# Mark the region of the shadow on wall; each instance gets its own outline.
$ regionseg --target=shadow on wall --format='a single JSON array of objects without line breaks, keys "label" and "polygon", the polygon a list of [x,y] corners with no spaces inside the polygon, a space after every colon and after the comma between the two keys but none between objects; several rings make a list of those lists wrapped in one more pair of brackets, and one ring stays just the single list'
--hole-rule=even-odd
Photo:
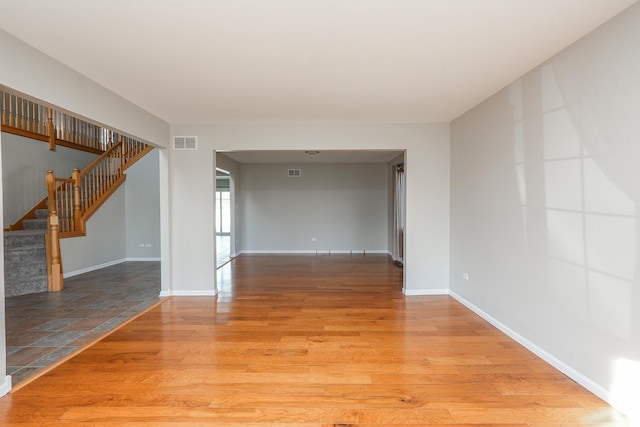
[{"label": "shadow on wall", "polygon": [[[638,278],[639,253],[638,206],[640,202],[640,182],[637,178],[638,170],[637,141],[629,141],[631,136],[640,134],[637,118],[632,120],[624,115],[604,114],[596,109],[598,105],[616,105],[616,99],[599,99],[611,95],[604,93],[584,93],[589,84],[580,81],[581,75],[571,62],[558,60],[541,67],[509,86],[509,96],[513,110],[514,160],[520,199],[525,246],[546,251],[546,265],[539,266],[546,276],[548,294],[565,317],[575,323],[585,323],[628,344],[620,359],[611,363],[613,383],[611,401],[628,413],[636,409],[627,401],[629,397],[640,395],[640,358],[634,347],[640,332],[633,327],[639,323],[632,308],[638,305]],[[539,86],[536,91],[528,91],[529,85]],[[537,119],[524,121],[524,117]]]},{"label": "shadow on wall", "polygon": [[[619,164],[611,151],[610,142],[594,140],[592,135],[611,134],[607,131],[600,132],[596,129],[585,131],[584,122],[577,126],[576,121],[583,120],[597,127],[597,120],[579,101],[567,102],[564,98],[571,98],[571,94],[561,93],[556,82],[557,76],[550,64],[542,68],[539,76],[542,89],[541,111],[539,124],[542,128],[543,144],[537,146],[535,153],[528,149],[518,108],[526,102],[521,80],[509,87],[514,110],[514,157],[522,210],[522,222],[527,224],[531,210],[539,210],[541,206],[530,206],[530,199],[542,201],[545,216],[540,219],[545,221],[548,259],[547,274],[549,290],[566,314],[581,322],[588,322],[626,341],[631,341],[631,297],[638,259],[637,211],[634,196],[638,189],[625,187],[634,180],[616,177],[624,174],[624,165]],[[544,162],[544,186],[528,186],[527,169],[531,160]],[[530,191],[541,191],[541,195],[530,195]]]}]

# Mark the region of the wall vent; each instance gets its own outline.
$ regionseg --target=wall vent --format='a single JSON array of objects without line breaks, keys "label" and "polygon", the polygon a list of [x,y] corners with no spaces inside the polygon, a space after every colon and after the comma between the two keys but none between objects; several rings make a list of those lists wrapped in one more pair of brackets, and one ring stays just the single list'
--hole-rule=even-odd
[{"label": "wall vent", "polygon": [[197,150],[197,136],[174,136],[173,141],[173,150]]},{"label": "wall vent", "polygon": [[288,169],[288,177],[301,177],[301,169]]}]

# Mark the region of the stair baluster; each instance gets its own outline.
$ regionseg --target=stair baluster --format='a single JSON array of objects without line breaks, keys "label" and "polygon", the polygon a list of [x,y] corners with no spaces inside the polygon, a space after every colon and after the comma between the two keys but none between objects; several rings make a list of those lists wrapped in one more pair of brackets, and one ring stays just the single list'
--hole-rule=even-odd
[{"label": "stair baluster", "polygon": [[76,168],[73,172],[72,177],[73,182],[74,198],[74,206],[73,215],[74,227],[77,231],[82,229],[82,220],[81,199],[81,195],[80,191],[81,185],[80,170]]},{"label": "stair baluster", "polygon": [[53,119],[53,111],[52,109],[48,109],[47,132],[48,132],[49,140],[49,149],[51,150],[55,150],[56,138],[56,131]]}]

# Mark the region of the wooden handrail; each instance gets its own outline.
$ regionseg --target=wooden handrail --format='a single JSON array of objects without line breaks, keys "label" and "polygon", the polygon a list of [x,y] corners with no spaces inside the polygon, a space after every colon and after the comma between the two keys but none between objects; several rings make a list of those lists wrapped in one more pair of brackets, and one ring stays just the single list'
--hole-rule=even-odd
[{"label": "wooden handrail", "polygon": [[119,136],[120,141],[106,151],[82,170],[75,169],[71,178],[54,178],[57,190],[53,194],[59,219],[59,229],[60,237],[67,237],[71,235],[84,235],[86,222],[89,218],[106,199],[125,180],[124,170],[131,164],[133,159],[153,148],[143,143],[129,144],[129,152],[124,151],[127,144],[125,137]]},{"label": "wooden handrail", "polygon": [[74,116],[68,113],[51,108],[0,87],[0,95],[2,99],[2,106],[1,125],[2,131],[43,141],[48,143],[50,149],[54,150],[57,145],[74,148],[93,153],[100,154],[108,148],[108,133],[112,131],[83,119]]},{"label": "wooden handrail", "polygon": [[[23,230],[23,221],[36,218],[35,212],[40,209],[47,209],[48,205],[47,203],[48,197],[45,197],[38,202],[20,218],[6,228],[5,231]],[[138,150],[136,155],[126,160],[118,161],[123,165],[125,170],[146,154],[154,148],[146,144],[142,150]],[[74,222],[76,222],[75,230],[82,230],[83,228],[76,218],[80,216],[81,218],[80,222],[86,221],[99,206],[94,206],[89,214],[83,211],[81,204],[80,215],[77,213],[77,209],[74,208]],[[101,158],[97,158],[90,164],[84,168],[85,176],[87,170],[98,164]],[[82,192],[82,172],[80,172],[80,184],[76,184],[81,194]],[[110,181],[113,185],[117,179],[112,176]],[[110,149],[104,155],[112,154],[115,151]],[[82,200],[82,198],[76,194],[74,201],[78,200]],[[119,149],[111,141],[111,148]],[[72,237],[65,233],[61,237]],[[73,176],[68,179],[73,180]],[[76,193],[75,187],[73,192]],[[114,188],[111,192],[115,190]]]}]

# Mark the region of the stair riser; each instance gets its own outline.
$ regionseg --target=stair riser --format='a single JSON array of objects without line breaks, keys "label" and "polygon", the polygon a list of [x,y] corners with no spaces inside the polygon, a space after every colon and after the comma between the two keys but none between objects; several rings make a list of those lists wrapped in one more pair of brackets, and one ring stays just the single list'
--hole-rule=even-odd
[{"label": "stair riser", "polygon": [[17,268],[10,274],[6,275],[5,280],[11,285],[7,287],[12,287],[16,288],[21,287],[22,284],[26,282],[37,282],[39,283],[47,281],[47,272],[46,265],[44,268],[32,265],[30,269],[28,266]]},{"label": "stair riser", "polygon": [[5,297],[10,297],[35,293],[44,292],[48,292],[48,285],[46,277],[33,280],[24,280],[20,282],[13,281],[14,285],[6,286],[5,289]]},{"label": "stair riser", "polygon": [[46,230],[47,228],[47,219],[32,219],[28,220],[23,220],[23,225],[24,229],[28,230],[39,229]]},{"label": "stair riser", "polygon": [[45,239],[45,229],[41,232],[25,230],[26,231],[4,232],[5,251],[4,255],[5,273],[5,296],[7,297],[48,291]]},{"label": "stair riser", "polygon": [[39,209],[35,211],[36,220],[37,219],[47,219],[49,215],[48,209]]},{"label": "stair riser", "polygon": [[45,239],[45,234],[44,233],[40,234],[34,234],[19,236],[7,236],[5,233],[4,244],[5,252],[12,249],[18,249],[27,247],[34,246],[44,245]]},{"label": "stair riser", "polygon": [[43,247],[35,247],[35,246],[26,250],[18,250],[5,253],[5,270],[10,271],[7,266],[21,267],[22,265],[30,267],[32,265],[39,265],[44,257],[46,257],[46,249]]}]

